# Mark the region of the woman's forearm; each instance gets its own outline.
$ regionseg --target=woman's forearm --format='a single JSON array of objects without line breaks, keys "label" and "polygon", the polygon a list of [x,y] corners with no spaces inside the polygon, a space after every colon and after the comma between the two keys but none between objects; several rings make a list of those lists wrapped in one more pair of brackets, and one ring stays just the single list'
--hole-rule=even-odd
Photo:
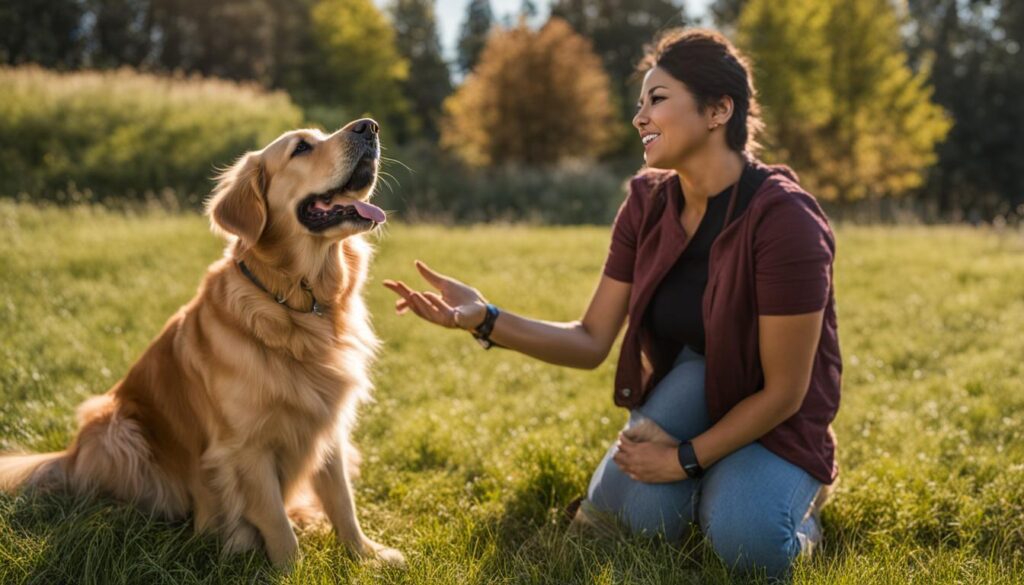
[{"label": "woman's forearm", "polygon": [[581,321],[565,322],[553,322],[531,319],[502,310],[494,325],[490,339],[501,346],[556,365],[588,369],[597,367],[607,357],[608,349],[607,344],[597,339],[587,329]]},{"label": "woman's forearm", "polygon": [[800,405],[777,394],[762,390],[749,396],[738,403],[721,419],[709,429],[692,440],[694,450],[701,465],[706,468],[727,455],[759,439],[798,411]]},{"label": "woman's forearm", "polygon": [[[489,334],[490,340],[499,345],[553,364],[581,368],[596,368],[606,357],[625,320],[632,285],[602,275],[582,320],[565,323],[537,320],[519,316],[502,309]],[[435,272],[418,260],[416,265],[421,274],[440,294],[429,291],[420,292],[411,289],[402,281],[386,280],[381,284],[401,297],[396,303],[396,311],[401,314],[410,310],[426,321],[449,328],[477,330],[487,317],[486,300],[478,290],[459,281]]]},{"label": "woman's forearm", "polygon": [[490,337],[498,344],[552,364],[589,369],[597,367],[607,356],[625,320],[631,284],[614,280],[606,276],[602,276],[582,319],[571,322],[551,322],[527,318],[505,311],[498,316]]},{"label": "woman's forearm", "polygon": [[799,411],[810,383],[814,357],[821,334],[823,311],[799,315],[759,317],[759,326],[761,362],[764,370],[765,387],[741,401],[705,433],[692,440],[699,461],[705,468],[732,452],[760,438]]}]

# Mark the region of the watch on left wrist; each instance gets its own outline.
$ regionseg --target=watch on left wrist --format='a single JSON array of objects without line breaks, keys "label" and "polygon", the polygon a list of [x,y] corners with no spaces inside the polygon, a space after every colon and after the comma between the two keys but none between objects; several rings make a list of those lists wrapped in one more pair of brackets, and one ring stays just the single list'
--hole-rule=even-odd
[{"label": "watch on left wrist", "polygon": [[677,457],[680,465],[689,479],[697,479],[703,476],[704,470],[697,459],[692,443],[688,441],[681,442],[677,449]]}]

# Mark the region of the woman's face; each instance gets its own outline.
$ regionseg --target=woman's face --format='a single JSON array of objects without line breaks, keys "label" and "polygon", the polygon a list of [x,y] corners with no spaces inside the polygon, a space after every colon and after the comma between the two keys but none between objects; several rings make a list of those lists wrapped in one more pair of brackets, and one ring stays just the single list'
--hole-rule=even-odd
[{"label": "woman's face", "polygon": [[699,112],[697,100],[684,83],[676,79],[663,69],[657,66],[646,72],[638,104],[638,110],[633,119],[633,125],[639,130],[645,153],[647,167],[668,169],[676,168],[693,153],[702,148],[709,141],[712,108],[706,108],[703,114]]}]

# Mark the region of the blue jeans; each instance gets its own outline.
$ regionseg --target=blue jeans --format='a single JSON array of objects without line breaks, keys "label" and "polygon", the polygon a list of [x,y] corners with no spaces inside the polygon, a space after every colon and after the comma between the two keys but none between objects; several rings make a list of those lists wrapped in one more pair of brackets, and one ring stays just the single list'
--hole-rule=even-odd
[{"label": "blue jeans", "polygon": [[[717,553],[728,566],[741,570],[763,568],[772,576],[784,576],[801,549],[799,533],[810,528],[807,514],[821,484],[805,471],[770,452],[757,441],[728,455],[709,468],[701,479],[659,484],[647,484],[629,479],[612,459],[616,448],[612,445],[594,473],[588,491],[589,504],[598,510],[613,514],[635,533],[662,533],[669,541],[678,541],[689,523],[697,523]],[[703,356],[685,347],[677,358],[671,371],[655,388],[645,404],[631,413],[627,429],[647,417],[677,440],[689,440],[711,427],[706,406],[704,384],[705,365]]]}]

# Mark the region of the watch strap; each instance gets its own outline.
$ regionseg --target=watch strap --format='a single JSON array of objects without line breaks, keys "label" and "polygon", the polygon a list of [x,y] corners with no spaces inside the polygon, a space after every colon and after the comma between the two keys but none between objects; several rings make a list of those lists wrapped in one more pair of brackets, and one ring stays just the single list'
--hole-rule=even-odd
[{"label": "watch strap", "polygon": [[489,349],[496,344],[490,340],[490,336],[497,318],[500,313],[499,309],[494,305],[489,303],[486,306],[486,314],[483,322],[471,332],[484,349]]},{"label": "watch strap", "polygon": [[679,444],[677,451],[678,460],[681,466],[689,478],[694,479],[700,478],[704,474],[704,470],[697,459],[692,443],[689,441],[685,441]]}]

